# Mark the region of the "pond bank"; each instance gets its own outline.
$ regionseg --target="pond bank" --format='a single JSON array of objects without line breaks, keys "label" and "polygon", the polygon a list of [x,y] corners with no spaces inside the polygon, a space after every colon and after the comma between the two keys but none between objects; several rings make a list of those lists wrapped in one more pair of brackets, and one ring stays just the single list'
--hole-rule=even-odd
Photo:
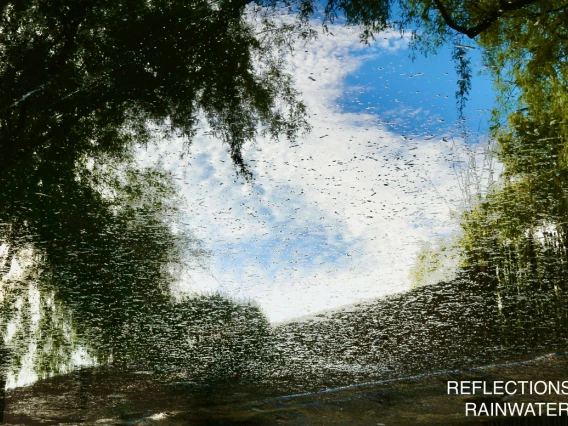
[{"label": "pond bank", "polygon": [[[300,395],[293,398],[270,394],[268,390],[253,386],[243,387],[220,386],[208,395],[197,395],[185,389],[182,383],[169,382],[144,372],[121,372],[104,369],[79,372],[38,382],[31,386],[10,390],[7,395],[5,419],[6,424],[19,425],[161,425],[165,426],[190,425],[344,425],[348,424],[371,425],[483,425],[488,417],[465,417],[465,402],[502,401],[501,397],[447,395],[447,380],[515,381],[564,380],[568,376],[568,356],[561,353],[542,357],[526,362],[457,371],[341,389],[331,392]],[[515,395],[506,402],[568,402],[567,395]]]}]

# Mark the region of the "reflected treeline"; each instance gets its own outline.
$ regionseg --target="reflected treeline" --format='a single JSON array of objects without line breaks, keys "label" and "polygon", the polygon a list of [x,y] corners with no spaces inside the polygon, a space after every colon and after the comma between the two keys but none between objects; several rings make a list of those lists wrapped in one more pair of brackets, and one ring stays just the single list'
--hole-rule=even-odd
[{"label": "reflected treeline", "polygon": [[[13,180],[4,204],[15,207],[3,210],[4,272],[2,279],[1,324],[3,335],[12,349],[12,370],[26,368],[39,377],[69,371],[78,361],[73,358],[83,354],[83,362],[110,363],[127,367],[188,374],[200,380],[216,380],[229,377],[243,380],[256,374],[271,343],[270,327],[259,309],[249,305],[234,303],[220,296],[203,297],[179,302],[172,296],[171,287],[184,270],[206,260],[208,254],[181,222],[175,188],[169,175],[157,169],[128,168],[123,161],[121,171],[93,165],[84,168],[81,174],[69,172],[68,178],[41,182],[33,198],[25,188],[36,176],[28,172]],[[17,199],[17,194],[26,194],[24,199]]]},{"label": "reflected treeline", "polygon": [[[127,170],[123,173],[98,172],[95,165],[89,174],[85,169],[81,175],[71,163],[64,172],[64,164],[58,162],[45,166],[49,168],[58,166],[58,174],[49,180],[21,167],[19,179],[11,179],[9,191],[4,191],[4,231],[3,240],[8,243],[8,260],[18,253],[22,264],[27,249],[28,262],[33,264],[20,286],[7,287],[4,296],[5,318],[9,318],[9,310],[17,306],[16,301],[32,284],[44,295],[53,295],[52,308],[48,305],[40,307],[40,311],[55,312],[66,307],[73,319],[73,327],[78,335],[97,342],[98,358],[105,359],[122,346],[125,337],[121,335],[122,325],[139,315],[145,315],[155,304],[164,303],[169,297],[169,286],[173,278],[166,268],[169,263],[182,263],[187,236],[181,233],[175,234],[171,230],[175,211],[172,201],[166,198],[174,189],[166,179],[166,175],[156,170]],[[97,178],[104,179],[104,183],[96,182]]]},{"label": "reflected treeline", "polygon": [[[280,358],[280,374],[287,379],[279,383],[287,392],[311,391],[350,384],[481,366],[500,362],[522,360],[545,353],[566,350],[567,328],[551,325],[555,316],[553,310],[546,316],[533,315],[530,304],[523,313],[527,319],[518,325],[512,318],[511,312],[504,313],[500,308],[494,284],[486,279],[473,279],[465,274],[451,282],[424,286],[385,299],[354,306],[342,311],[319,315],[310,319],[277,327],[277,349],[284,354],[295,354]],[[554,302],[539,300],[542,307],[554,306]],[[511,303],[514,308],[522,308]]]},{"label": "reflected treeline", "polygon": [[[1,271],[0,329],[11,350],[12,370],[27,368],[40,376],[70,370],[79,355],[89,362],[131,364],[145,359],[148,369],[188,368],[186,364],[204,360],[204,371],[218,364],[226,366],[213,375],[237,376],[239,360],[254,358],[253,345],[266,346],[270,330],[260,310],[214,297],[176,303],[170,289],[180,271],[208,257],[181,219],[173,176],[157,167],[143,169],[134,160],[135,147],[177,136],[184,137],[188,145],[201,124],[225,142],[239,173],[249,176],[241,151],[243,145],[260,133],[293,137],[306,126],[303,103],[297,101],[289,77],[282,72],[282,58],[279,50],[295,27],[245,19],[245,2],[131,1],[119,3],[103,1],[5,1],[0,3],[0,215]],[[268,36],[257,37],[262,26]]]},{"label": "reflected treeline", "polygon": [[218,295],[188,299],[181,302],[169,304],[150,318],[133,325],[129,332],[132,337],[127,344],[129,352],[135,354],[139,367],[152,366],[160,372],[170,372],[182,377],[189,378],[195,384],[208,385],[221,381],[232,383],[241,383],[260,378],[266,372],[273,357],[274,338],[271,326],[259,309],[253,305],[233,302]]},{"label": "reflected treeline", "polygon": [[304,105],[298,101],[289,76],[283,72],[280,50],[296,28],[292,25],[277,25],[269,19],[245,20],[245,1],[161,1],[130,0],[119,3],[105,0],[83,1],[33,1],[7,0],[0,4],[0,138],[0,175],[19,167],[21,161],[36,161],[50,157],[106,154],[118,158],[132,142],[146,143],[153,139],[155,125],[165,134],[184,136],[189,144],[199,126],[206,127],[227,144],[231,157],[242,173],[248,173],[241,151],[243,144],[263,132],[276,136],[282,134],[292,138],[306,126]]},{"label": "reflected treeline", "polygon": [[464,213],[462,221],[463,236],[461,242],[466,266],[495,282],[497,297],[499,301],[504,326],[525,329],[529,336],[550,328],[560,329],[568,326],[568,308],[566,304],[568,261],[568,187],[565,136],[552,115],[545,117],[545,122],[537,120],[528,113],[516,112],[509,117],[510,123],[509,130],[498,132],[498,159],[504,164],[504,174],[501,184],[495,188],[474,207]]}]

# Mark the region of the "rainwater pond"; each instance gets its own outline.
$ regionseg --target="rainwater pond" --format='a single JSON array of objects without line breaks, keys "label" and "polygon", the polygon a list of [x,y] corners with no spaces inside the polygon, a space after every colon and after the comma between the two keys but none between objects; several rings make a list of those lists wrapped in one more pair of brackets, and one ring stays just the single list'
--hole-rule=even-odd
[{"label": "rainwater pond", "polygon": [[0,5],[0,357],[0,420],[8,424],[487,424],[500,421],[545,423],[560,420],[525,412],[507,419],[474,410],[497,403],[568,403],[564,392],[481,398],[447,394],[448,381],[565,383],[568,339],[568,186],[565,42],[558,34],[568,27],[566,7],[551,0],[478,6],[472,2],[394,2],[296,3],[230,1],[20,2],[8,0]]}]

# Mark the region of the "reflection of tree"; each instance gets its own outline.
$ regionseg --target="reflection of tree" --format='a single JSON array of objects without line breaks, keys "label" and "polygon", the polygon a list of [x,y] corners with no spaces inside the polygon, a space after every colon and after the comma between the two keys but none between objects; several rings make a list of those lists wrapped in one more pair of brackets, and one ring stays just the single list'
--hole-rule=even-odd
[{"label": "reflection of tree", "polygon": [[[29,356],[30,344],[38,346],[33,353],[34,370],[39,376],[68,370],[72,354],[82,345],[97,362],[107,362],[195,374],[199,370],[204,380],[228,376],[244,379],[259,369],[270,345],[270,327],[258,309],[233,303],[220,297],[201,298],[178,303],[171,297],[170,286],[176,278],[174,266],[201,259],[207,254],[182,226],[176,206],[175,189],[167,173],[154,169],[145,170],[126,168],[119,172],[101,174],[97,166],[64,172],[64,164],[51,164],[58,167],[59,177],[53,180],[39,179],[30,171],[24,171],[10,182],[11,191],[1,200],[14,208],[3,210],[2,223],[8,224],[2,239],[10,241],[19,261],[23,263],[25,246],[32,266],[24,270],[24,276],[3,286],[2,329],[10,322],[17,324],[17,332],[9,338],[15,350],[14,366],[22,366],[24,356]],[[41,186],[30,185],[39,180]]]},{"label": "reflection of tree", "polygon": [[448,282],[456,278],[456,275],[459,268],[460,258],[459,248],[456,240],[456,236],[448,236],[437,240],[435,245],[428,242],[424,241],[419,244],[420,249],[414,264],[409,271],[409,278],[414,287],[425,285],[434,284],[441,281]]},{"label": "reflection of tree", "polygon": [[[70,2],[0,1],[0,241],[8,247],[1,275],[5,279],[12,261],[28,251],[34,265],[23,278],[3,283],[0,325],[5,329],[10,322],[22,325],[12,337],[15,364],[19,364],[31,341],[41,346],[34,361],[39,371],[61,371],[78,342],[88,345],[98,360],[129,361],[139,349],[132,340],[152,340],[151,330],[159,325],[165,334],[164,318],[176,309],[169,288],[174,277],[171,266],[183,264],[187,259],[201,259],[205,253],[181,224],[175,204],[175,189],[168,174],[156,169],[138,169],[131,161],[133,146],[176,135],[185,137],[189,145],[201,120],[227,144],[231,157],[241,174],[249,175],[242,153],[243,144],[262,132],[291,138],[307,127],[303,103],[298,102],[289,77],[283,72],[280,48],[293,27],[264,21],[265,31],[261,31],[244,18],[246,2],[218,1],[131,1],[120,3],[104,1]],[[260,312],[248,309],[250,320],[260,326],[254,333],[267,328]],[[39,290],[40,302],[36,307],[28,289]],[[241,309],[229,303],[228,311]]]},{"label": "reflection of tree", "polygon": [[[176,220],[176,209],[171,200],[174,189],[166,173],[155,170],[126,169],[120,173],[100,173],[95,166],[90,170],[77,162],[44,160],[27,167],[21,166],[5,181],[10,189],[0,193],[2,209],[0,222],[4,223],[2,238],[16,254],[26,247],[31,254],[33,267],[19,284],[4,288],[3,319],[7,322],[12,316],[16,301],[23,297],[31,305],[28,288],[32,283],[42,296],[39,308],[38,341],[57,352],[65,346],[60,321],[67,322],[77,336],[87,342],[96,342],[97,356],[103,360],[120,349],[124,325],[169,300],[169,285],[174,278],[167,270],[167,264],[184,262],[183,256],[202,256],[199,247],[192,248],[189,234],[173,233],[172,226]],[[65,356],[55,361],[48,356],[44,362],[65,362]],[[31,325],[31,318],[23,317],[19,323]],[[20,309],[21,315],[28,316],[32,314],[30,309]],[[45,370],[59,370],[44,364]],[[36,362],[44,363],[40,356]],[[104,186],[98,179],[104,179]]]},{"label": "reflection of tree", "polygon": [[[510,126],[512,131],[501,131],[498,135],[498,158],[504,165],[504,175],[501,187],[488,194],[486,198],[476,207],[465,214],[466,231],[472,234],[469,238],[469,251],[475,263],[483,264],[483,260],[488,254],[483,251],[483,247],[491,247],[498,244],[523,240],[530,241],[537,239],[545,241],[548,235],[555,234],[559,244],[565,247],[568,242],[566,224],[568,215],[566,169],[563,138],[557,126],[549,124],[553,121],[550,116],[544,124],[538,124],[533,119],[517,112],[510,117]],[[494,243],[477,244],[487,238],[494,238]]]},{"label": "reflection of tree", "polygon": [[467,266],[483,274],[495,282],[495,288],[501,309],[503,321],[513,327],[525,330],[528,337],[531,333],[542,334],[542,328],[562,330],[568,323],[568,311],[565,304],[565,295],[568,290],[565,278],[568,272],[568,207],[566,199],[568,193],[567,166],[564,158],[565,146],[560,128],[554,125],[553,117],[547,117],[544,123],[540,123],[532,117],[519,112],[510,116],[510,131],[501,130],[498,134],[498,158],[504,163],[504,176],[500,187],[493,190],[474,207],[464,212],[462,222],[463,233],[462,244]]},{"label": "reflection of tree", "polygon": [[184,300],[178,303],[167,304],[149,319],[142,317],[142,321],[132,325],[133,328],[152,327],[152,333],[135,333],[143,339],[129,339],[129,351],[137,354],[137,361],[163,371],[188,374],[196,381],[213,382],[220,379],[237,381],[248,380],[259,376],[271,359],[273,340],[271,326],[257,307],[246,304],[237,304],[218,295]]},{"label": "reflection of tree", "polygon": [[7,370],[10,360],[10,351],[6,348],[1,348],[0,351],[0,422],[4,422],[5,398],[5,390],[6,382],[5,377],[6,379]]},{"label": "reflection of tree", "polygon": [[51,149],[53,155],[63,152],[119,154],[132,140],[149,141],[151,124],[161,125],[169,132],[187,137],[189,143],[201,116],[216,134],[228,144],[232,159],[242,172],[247,173],[241,151],[243,144],[256,136],[259,125],[272,135],[285,134],[291,138],[305,125],[303,105],[297,101],[288,76],[282,72],[280,56],[273,51],[280,37],[274,37],[271,43],[262,43],[253,26],[244,20],[244,2],[198,0],[189,2],[131,0],[127,2],[97,1],[76,2],[14,1],[2,2],[0,20],[0,48],[2,55],[0,66],[0,170],[2,175],[19,161],[44,156],[44,149]]}]

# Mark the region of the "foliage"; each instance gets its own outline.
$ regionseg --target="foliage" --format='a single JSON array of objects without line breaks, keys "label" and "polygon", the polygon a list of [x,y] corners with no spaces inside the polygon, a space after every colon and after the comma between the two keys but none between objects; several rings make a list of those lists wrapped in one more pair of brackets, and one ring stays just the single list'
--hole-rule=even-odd
[{"label": "foliage", "polygon": [[[176,302],[171,293],[171,284],[178,278],[171,266],[190,265],[207,258],[207,253],[182,225],[177,209],[179,201],[175,195],[176,189],[167,173],[154,169],[144,170],[129,168],[111,173],[105,163],[103,173],[97,165],[80,169],[82,175],[71,175],[68,181],[42,182],[38,198],[30,199],[28,191],[24,192],[26,200],[16,200],[14,194],[8,194],[7,200],[18,201],[19,209],[13,217],[6,217],[4,241],[10,239],[10,235],[26,236],[28,265],[21,276],[5,276],[3,280],[0,325],[14,352],[12,372],[28,366],[38,377],[69,371],[73,366],[73,353],[81,349],[98,362],[151,368],[162,372],[187,373],[206,383],[225,378],[245,380],[261,373],[271,350],[271,327],[258,308],[234,303],[219,296],[202,297]],[[25,173],[26,181],[11,181],[15,191],[35,181],[35,175]],[[22,265],[26,257],[22,250],[13,249],[4,258],[14,257]],[[14,247],[21,247],[23,243],[14,237]],[[61,194],[74,195],[71,203]]]},{"label": "foliage", "polygon": [[[122,346],[127,338],[122,329],[138,315],[152,311],[170,298],[170,285],[176,278],[167,266],[173,264],[185,265],[192,258],[203,259],[207,254],[180,222],[171,178],[167,173],[154,169],[142,170],[121,161],[122,171],[107,170],[111,164],[86,166],[80,162],[63,161],[60,157],[49,162],[44,155],[44,161],[16,169],[9,179],[9,189],[0,193],[0,199],[4,209],[0,210],[1,240],[7,243],[7,265],[15,258],[21,264],[24,250],[28,252],[28,262],[34,267],[26,268],[22,276],[14,277],[3,285],[1,326],[4,330],[11,321],[18,325],[16,339],[11,342],[17,351],[26,350],[32,341],[42,349],[38,352],[59,354],[59,359],[46,361],[55,368],[47,368],[40,356],[36,359],[39,371],[60,371],[53,363],[68,363],[71,350],[79,344],[93,347],[95,357],[104,362]],[[62,327],[77,338],[62,339]],[[32,304],[40,304],[34,314]],[[33,314],[40,320],[32,321]]]},{"label": "foliage", "polygon": [[433,284],[440,282],[450,282],[455,278],[461,261],[459,253],[459,247],[454,236],[438,239],[435,245],[427,242],[422,242],[420,249],[414,264],[410,270],[409,275],[410,280],[414,287]]},{"label": "foliage", "polygon": [[137,356],[130,356],[130,361],[158,371],[191,377],[193,381],[204,384],[213,383],[219,380],[242,381],[251,380],[260,375],[270,360],[273,349],[272,328],[260,309],[252,305],[234,302],[217,294],[210,296],[202,296],[164,304],[161,309],[149,317],[140,316],[139,321],[131,325],[131,335],[137,337],[128,341],[125,350]]},{"label": "foliage", "polygon": [[[301,130],[307,128],[304,105],[297,101],[289,76],[283,73],[280,55],[274,54],[275,44],[257,36],[257,27],[244,18],[244,2],[194,0],[190,2],[130,0],[118,3],[104,0],[83,2],[65,1],[10,1],[1,3],[0,20],[0,177],[20,161],[39,156],[50,147],[57,153],[72,151],[76,156],[104,154],[118,156],[134,142],[149,142],[153,126],[159,126],[170,134],[184,136],[189,144],[203,118],[212,132],[227,143],[232,159],[243,175],[250,176],[241,153],[244,142],[255,140],[259,127],[274,137],[283,134],[292,139]],[[281,34],[271,40],[277,44],[283,41]]]},{"label": "foliage", "polygon": [[[459,79],[456,94],[458,112],[462,113],[471,85],[472,68],[466,53],[470,50],[481,47],[486,71],[494,78],[499,95],[499,107],[494,110],[494,124],[497,128],[511,111],[521,108],[529,108],[535,116],[544,111],[550,111],[564,123],[566,114],[566,61],[568,17],[567,4],[562,0],[524,0],[506,1],[500,0],[468,1],[448,0],[361,0],[327,0],[323,5],[323,26],[327,29],[329,24],[341,18],[345,24],[361,26],[361,41],[368,43],[378,33],[387,29],[392,29],[411,34],[411,48],[426,54],[432,54],[445,45],[451,49]],[[272,7],[283,5],[296,11],[305,22],[317,13],[317,7],[313,0],[289,1],[265,0],[260,3]],[[475,40],[473,47],[470,38]]]},{"label": "foliage", "polygon": [[562,132],[555,126],[548,125],[550,118],[546,119],[547,123],[539,124],[521,113],[511,115],[512,132],[500,131],[498,139],[498,158],[504,165],[504,174],[501,186],[488,194],[477,206],[465,212],[463,216],[464,242],[471,264],[486,264],[492,251],[501,246],[510,248],[516,244],[524,245],[538,243],[537,235],[552,235],[560,246],[566,247],[568,208],[566,197],[568,193],[568,170],[564,160],[565,144]]}]

